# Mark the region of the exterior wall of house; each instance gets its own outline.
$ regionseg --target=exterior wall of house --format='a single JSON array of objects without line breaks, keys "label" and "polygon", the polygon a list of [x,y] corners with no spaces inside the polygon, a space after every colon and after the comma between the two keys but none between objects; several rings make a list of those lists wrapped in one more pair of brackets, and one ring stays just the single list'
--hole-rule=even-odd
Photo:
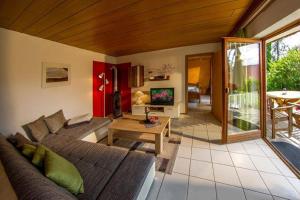
[{"label": "exterior wall of house", "polygon": [[[24,132],[20,125],[22,125],[36,119],[42,115],[49,115],[62,108],[67,118],[86,113],[92,113],[92,72],[93,60],[111,63],[115,63],[115,58],[102,54],[73,47],[20,33],[0,28],[0,132],[5,135],[13,134],[17,131]],[[44,88],[41,87],[42,81],[42,62],[62,63],[71,65],[71,84],[67,86]]]}]

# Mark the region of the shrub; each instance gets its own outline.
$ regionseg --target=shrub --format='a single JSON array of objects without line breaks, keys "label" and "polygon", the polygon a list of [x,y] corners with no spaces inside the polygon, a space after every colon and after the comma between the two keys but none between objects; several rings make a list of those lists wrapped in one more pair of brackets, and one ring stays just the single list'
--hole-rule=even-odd
[{"label": "shrub", "polygon": [[298,49],[291,49],[293,50],[289,50],[286,56],[281,58],[276,61],[269,63],[269,70],[267,76],[267,87],[268,91],[283,90],[281,89],[286,88],[289,90],[300,90],[300,50]]}]

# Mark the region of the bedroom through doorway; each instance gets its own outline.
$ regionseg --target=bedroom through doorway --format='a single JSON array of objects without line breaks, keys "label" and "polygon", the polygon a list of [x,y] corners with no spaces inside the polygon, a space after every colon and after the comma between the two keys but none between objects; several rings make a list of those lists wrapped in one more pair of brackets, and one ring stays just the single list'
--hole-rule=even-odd
[{"label": "bedroom through doorway", "polygon": [[212,72],[211,74],[212,66],[213,54],[208,53],[206,54],[188,55],[186,58],[187,83],[186,94],[187,99],[186,112],[190,110],[211,110],[211,97],[212,91],[211,82],[211,78]]}]

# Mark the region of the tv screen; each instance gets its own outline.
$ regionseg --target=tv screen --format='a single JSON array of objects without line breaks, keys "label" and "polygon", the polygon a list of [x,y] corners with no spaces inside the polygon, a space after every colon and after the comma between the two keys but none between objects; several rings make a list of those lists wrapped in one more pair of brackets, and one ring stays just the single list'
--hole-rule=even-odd
[{"label": "tv screen", "polygon": [[174,105],[174,88],[151,88],[150,90],[151,100],[151,104],[154,105]]}]

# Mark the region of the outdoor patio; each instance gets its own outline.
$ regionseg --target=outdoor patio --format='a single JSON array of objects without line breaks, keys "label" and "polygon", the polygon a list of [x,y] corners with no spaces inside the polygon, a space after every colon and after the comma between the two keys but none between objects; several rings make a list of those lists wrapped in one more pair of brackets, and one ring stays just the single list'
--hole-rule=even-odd
[{"label": "outdoor patio", "polygon": [[[278,131],[276,133],[275,139],[271,139],[272,137],[272,123],[271,118],[269,112],[267,115],[267,124],[266,122],[267,130],[267,138],[273,141],[283,141],[291,143],[299,147],[300,147],[300,129],[297,127],[293,125],[293,128],[292,135],[290,138],[288,135],[288,130]],[[288,121],[280,121],[282,122],[278,122],[276,125],[277,128],[287,128],[288,126]]]}]

